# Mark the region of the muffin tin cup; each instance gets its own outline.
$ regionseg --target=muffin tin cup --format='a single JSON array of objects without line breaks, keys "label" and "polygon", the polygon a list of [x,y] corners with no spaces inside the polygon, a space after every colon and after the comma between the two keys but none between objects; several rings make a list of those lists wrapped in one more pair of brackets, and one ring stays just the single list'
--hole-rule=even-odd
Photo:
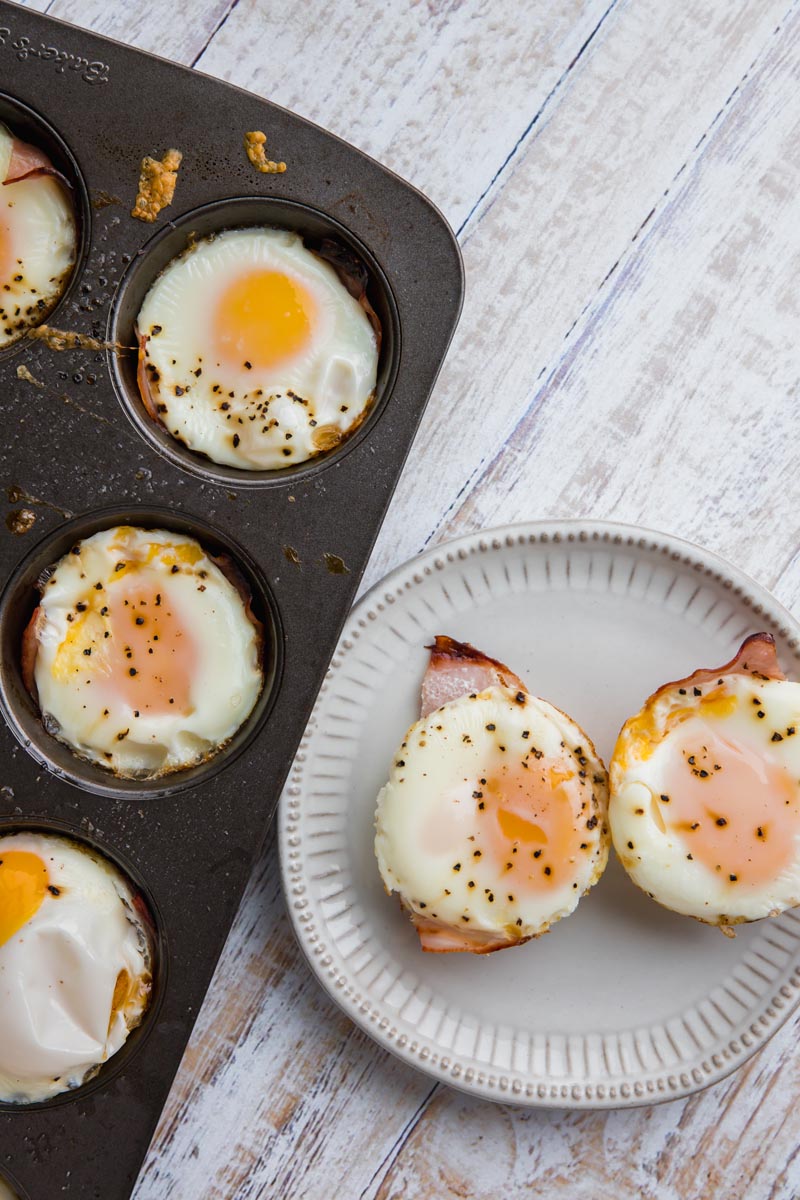
[{"label": "muffin tin cup", "polygon": [[[122,279],[110,313],[107,336],[108,346],[126,349],[108,351],[110,371],[121,405],[139,433],[169,462],[204,479],[235,488],[283,485],[314,476],[336,463],[369,435],[390,397],[399,365],[401,337],[397,308],[388,281],[373,254],[344,225],[308,205],[267,196],[261,197],[233,197],[198,209],[173,220],[144,246]],[[160,273],[194,241],[228,230],[249,227],[287,229],[300,235],[309,249],[328,237],[350,249],[368,270],[367,296],[381,323],[381,342],[375,395],[362,423],[335,448],[296,465],[270,470],[250,470],[221,465],[183,445],[146,412],[137,383],[136,321],[144,299]]]},{"label": "muffin tin cup", "polygon": [[[78,290],[91,239],[91,211],[87,189],[82,173],[70,148],[53,125],[31,107],[0,90],[0,123],[5,124],[22,140],[44,150],[55,167],[68,183],[76,222],[76,261],[62,294],[43,319],[42,324],[57,321],[59,313]],[[25,339],[21,338],[0,349],[0,362],[18,354],[24,346]]]},{"label": "muffin tin cup", "polygon": [[[266,721],[278,690],[282,666],[282,633],[276,605],[265,579],[245,551],[204,521],[165,509],[132,506],[111,508],[88,513],[65,523],[35,546],[13,574],[0,597],[0,710],[18,741],[45,770],[95,794],[139,802],[166,796],[209,780],[244,751]],[[228,554],[241,573],[250,592],[254,612],[264,628],[263,668],[264,686],[252,712],[230,741],[201,764],[151,779],[127,779],[77,755],[45,729],[37,703],[29,693],[22,679],[21,650],[23,633],[39,601],[38,580],[80,541],[119,524],[166,530],[193,537],[212,554]]]},{"label": "muffin tin cup", "polygon": [[[155,1004],[138,1032],[92,1081],[54,1102],[0,1109],[0,1166],[33,1198],[72,1194],[84,1200],[127,1200],[229,930],[370,552],[457,321],[463,293],[461,259],[453,235],[435,208],[419,193],[354,148],[263,99],[0,0],[0,60],[8,108],[0,113],[22,136],[42,143],[73,182],[81,214],[82,252],[70,285],[48,324],[95,340],[65,351],[30,339],[0,355],[0,403],[6,433],[0,459],[8,509],[0,529],[0,573],[7,582],[0,603],[0,828],[25,825],[60,831],[96,846],[143,888],[162,939],[162,970]],[[194,454],[150,422],[141,405],[132,370],[136,354],[107,351],[106,341],[129,341],[140,300],[162,267],[185,248],[188,235],[253,224],[298,229],[308,240],[329,235],[353,248],[369,269],[370,297],[384,327],[377,394],[368,418],[343,445],[309,462],[274,472],[230,471]],[[210,550],[227,549],[249,579],[273,652],[260,705],[227,747],[198,767],[151,781],[124,781],[78,758],[45,732],[20,675],[19,638],[36,602],[35,579],[80,537],[121,521],[188,532]],[[172,146],[184,152],[173,202],[152,226],[130,218],[143,156],[161,157]],[[288,163],[283,175],[261,175],[246,158],[242,138],[251,130],[265,130],[271,155]]]},{"label": "muffin tin cup", "polygon": [[27,1103],[15,1103],[0,1099],[0,1113],[43,1112],[80,1100],[84,1100],[106,1087],[129,1065],[132,1058],[143,1050],[151,1030],[157,1021],[167,985],[169,961],[168,944],[156,902],[147,884],[136,867],[111,846],[62,820],[34,820],[0,816],[0,840],[4,835],[26,832],[48,834],[65,838],[82,845],[106,859],[127,880],[133,891],[144,903],[149,919],[148,923],[152,939],[153,962],[152,966],[153,982],[150,1001],[141,1023],[131,1031],[123,1045],[85,1082],[46,1100]]}]

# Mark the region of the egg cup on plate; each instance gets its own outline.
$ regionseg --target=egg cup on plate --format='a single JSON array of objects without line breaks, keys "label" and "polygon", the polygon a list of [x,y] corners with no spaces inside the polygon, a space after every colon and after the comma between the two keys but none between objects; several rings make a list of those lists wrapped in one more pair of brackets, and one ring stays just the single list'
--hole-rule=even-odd
[{"label": "egg cup on plate", "polygon": [[553,924],[570,913],[603,873],[608,857],[607,773],[589,738],[572,720],[546,701],[533,696],[510,669],[467,644],[437,636],[422,687],[422,718],[409,729],[396,754],[389,779],[377,798],[375,851],[386,892],[397,891],[426,951],[486,953],[519,944],[547,932]]},{"label": "egg cup on plate", "polygon": [[632,882],[665,907],[732,932],[732,925],[776,915],[800,902],[800,684],[787,680],[779,668],[773,636],[762,632],[747,638],[734,658],[719,669],[702,670],[658,689],[622,728],[611,759],[609,816],[614,847]]}]

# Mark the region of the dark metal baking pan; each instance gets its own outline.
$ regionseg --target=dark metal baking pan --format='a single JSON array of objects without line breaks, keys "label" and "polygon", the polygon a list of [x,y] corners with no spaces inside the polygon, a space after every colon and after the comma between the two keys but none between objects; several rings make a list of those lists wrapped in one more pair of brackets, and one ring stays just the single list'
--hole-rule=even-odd
[{"label": "dark metal baking pan", "polygon": [[[0,398],[5,435],[0,474],[6,501],[0,543],[5,598],[0,606],[2,724],[0,728],[0,830],[32,825],[81,837],[119,863],[142,889],[157,921],[161,964],[155,1004],[139,1032],[85,1087],[41,1106],[0,1106],[0,1166],[32,1200],[68,1195],[84,1200],[128,1198],[352,599],[458,318],[464,288],[458,246],[439,212],[414,189],[346,143],[263,99],[0,0],[0,119],[49,151],[72,184],[81,226],[81,255],[68,292],[49,319],[50,325],[102,339],[128,329],[144,283],[192,233],[251,223],[287,225],[312,238],[331,232],[359,252],[369,271],[371,297],[381,316],[384,338],[376,404],[360,430],[331,454],[285,472],[247,473],[215,467],[149,426],[131,384],[131,361],[100,350],[58,350],[29,339],[0,353]],[[272,633],[268,688],[260,707],[228,750],[204,766],[153,785],[128,786],[72,757],[42,729],[19,680],[18,634],[35,601],[34,575],[73,538],[121,519],[191,531],[210,548],[228,548],[245,568]],[[172,147],[184,152],[174,202],[151,227],[130,218],[141,158]],[[288,163],[282,175],[259,175],[244,156],[243,134],[263,128],[271,151]],[[19,508],[36,516],[31,530],[16,535],[30,520],[14,520]]]}]

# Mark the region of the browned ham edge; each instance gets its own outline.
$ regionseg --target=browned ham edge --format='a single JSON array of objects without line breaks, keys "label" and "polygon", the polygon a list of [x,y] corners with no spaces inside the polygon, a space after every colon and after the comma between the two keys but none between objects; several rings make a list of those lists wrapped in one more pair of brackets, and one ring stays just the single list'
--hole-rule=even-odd
[{"label": "browned ham edge", "polygon": [[380,351],[382,339],[382,329],[380,320],[367,296],[368,274],[366,267],[354,252],[340,242],[324,237],[318,246],[314,248],[314,252],[334,269],[340,281],[349,293],[363,308],[375,334],[378,352]]},{"label": "browned ham edge", "polygon": [[40,635],[45,621],[45,614],[41,606],[37,606],[23,634],[21,650],[21,669],[24,685],[33,699],[38,703],[38,693],[35,681],[35,669],[38,652]]},{"label": "browned ham edge", "polygon": [[779,665],[774,637],[770,634],[763,632],[747,636],[733,659],[718,671],[711,670],[699,671],[692,677],[692,682],[706,682],[728,674],[748,674],[767,679],[785,680],[786,678]]},{"label": "browned ham edge", "polygon": [[[519,677],[500,661],[491,658],[473,646],[443,635],[437,635],[433,645],[429,646],[430,660],[421,688],[421,714],[423,718],[446,703],[494,686],[501,686],[515,690],[523,702],[528,690]],[[408,908],[409,916],[418,934],[422,950],[428,953],[448,953],[465,952],[475,954],[485,954],[523,943],[530,939],[500,932],[491,932],[452,926],[446,922],[422,915]]]},{"label": "browned ham edge", "polygon": [[37,148],[14,137],[12,144],[12,151],[5,179],[3,181],[4,186],[43,174],[51,175],[56,178],[66,187],[71,187],[67,179],[54,167],[45,153]]},{"label": "browned ham edge", "polygon": [[150,385],[147,366],[146,348],[149,337],[136,331],[138,346],[137,381],[141,398],[148,415],[159,424],[163,425],[157,406],[157,402]]},{"label": "browned ham edge", "polygon": [[739,674],[751,675],[761,679],[786,680],[779,666],[774,637],[770,634],[762,632],[748,636],[733,659],[717,669],[699,669],[686,678],[663,685],[655,692],[654,696],[681,687],[688,688],[711,682],[715,683],[727,676]]},{"label": "browned ham edge", "polygon": [[437,635],[434,644],[428,648],[431,652],[429,665],[422,683],[421,694],[421,714],[423,718],[436,709],[447,703],[468,694],[480,692],[493,686],[501,686],[527,693],[526,685],[504,664],[489,657],[468,643],[460,642],[447,636]]},{"label": "browned ham edge", "polygon": [[256,631],[259,663],[263,665],[263,657],[265,641],[265,632],[264,625],[254,612],[252,605],[252,592],[244,576],[232,558],[224,552],[216,556],[207,550],[208,557],[220,570],[237,592],[245,608],[246,615]]},{"label": "browned ham edge", "polygon": [[445,923],[410,912],[411,920],[418,934],[422,950],[428,953],[445,953],[466,952],[476,954],[486,954],[515,945],[519,945],[531,939],[512,937],[499,933],[491,933],[478,930],[458,929]]},{"label": "browned ham edge", "polygon": [[155,935],[156,932],[154,919],[146,902],[143,896],[137,891],[132,894],[131,901],[132,907],[135,912],[151,935]]}]

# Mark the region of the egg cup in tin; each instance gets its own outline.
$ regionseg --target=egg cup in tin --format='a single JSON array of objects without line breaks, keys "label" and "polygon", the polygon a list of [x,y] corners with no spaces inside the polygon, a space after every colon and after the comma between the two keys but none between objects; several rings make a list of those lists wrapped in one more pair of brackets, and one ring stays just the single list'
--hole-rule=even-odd
[{"label": "egg cup in tin", "polygon": [[[199,476],[233,488],[284,485],[331,468],[371,431],[392,391],[400,360],[400,333],[397,307],[388,282],[380,266],[367,247],[339,222],[310,206],[272,196],[256,197],[231,197],[183,215],[153,237],[142,255],[129,265],[112,304],[107,334],[109,345],[126,349],[108,351],[112,379],[123,409],[139,433],[166,459]],[[137,316],[148,291],[163,270],[200,239],[210,238],[226,230],[280,228],[298,234],[311,249],[329,239],[353,252],[368,274],[367,296],[380,324],[381,335],[376,385],[373,400],[357,429],[329,451],[280,469],[248,470],[219,464],[187,447],[148,414],[142,398],[138,377]]]},{"label": "egg cup in tin", "polygon": [[[2,729],[0,733],[0,830],[35,827],[76,838],[101,851],[141,887],[154,916],[162,952],[156,999],[141,1026],[89,1083],[38,1106],[0,1105],[0,1163],[30,1196],[57,1195],[67,1186],[85,1199],[122,1200],[129,1196],[326,669],[458,318],[464,289],[459,249],[443,218],[420,193],[353,148],[308,122],[238,89],[0,1],[1,119],[27,141],[39,141],[68,179],[79,220],[80,246],[70,285],[46,321],[70,337],[24,338],[0,353],[0,386],[7,437],[1,457],[7,504],[0,548],[6,586],[0,609]],[[313,245],[321,236],[337,239],[363,260],[383,333],[374,403],[360,427],[332,451],[283,470],[249,472],[212,463],[175,440],[146,414],[135,385],[136,349],[132,331],[142,298],[161,269],[195,237],[255,224],[296,230]],[[242,567],[266,632],[265,685],[255,710],[227,746],[201,765],[153,780],[122,780],[77,756],[45,730],[22,677],[19,640],[36,602],[36,579],[78,539],[119,523],[186,533],[214,552],[224,550]],[[151,225],[131,217],[143,157],[161,158],[173,147],[183,153],[172,202]],[[261,130],[288,169],[279,175],[258,172],[244,151],[245,133]]]}]

